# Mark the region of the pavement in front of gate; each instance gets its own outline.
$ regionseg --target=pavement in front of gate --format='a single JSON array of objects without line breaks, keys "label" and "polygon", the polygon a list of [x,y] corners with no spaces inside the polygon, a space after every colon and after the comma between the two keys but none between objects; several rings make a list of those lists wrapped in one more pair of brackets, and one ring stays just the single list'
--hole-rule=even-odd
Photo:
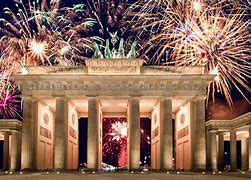
[{"label": "pavement in front of gate", "polygon": [[142,172],[132,173],[125,172],[117,173],[97,173],[87,172],[83,173],[77,172],[59,172],[61,173],[53,172],[36,172],[28,173],[22,172],[20,175],[20,172],[17,172],[10,174],[10,172],[0,172],[0,180],[86,180],[121,180],[154,180],[152,179],[161,180],[240,180],[251,179],[251,172],[244,172],[246,173],[240,172],[233,173],[227,172],[220,172],[222,173],[216,172],[214,175],[212,172],[198,173],[189,172],[185,172],[155,173],[140,173]]}]

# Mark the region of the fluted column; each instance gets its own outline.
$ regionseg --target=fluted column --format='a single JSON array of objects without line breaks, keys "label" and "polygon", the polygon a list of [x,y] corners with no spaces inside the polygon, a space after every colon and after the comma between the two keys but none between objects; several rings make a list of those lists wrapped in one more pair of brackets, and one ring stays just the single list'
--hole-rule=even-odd
[{"label": "fluted column", "polygon": [[139,163],[140,161],[140,109],[139,105],[140,99],[137,97],[131,97],[133,98],[129,99],[128,106],[128,136],[129,144],[128,142],[129,148],[128,146],[129,151],[128,156],[128,168],[131,169],[139,169],[140,165]]},{"label": "fluted column", "polygon": [[21,132],[12,132],[11,139],[11,151],[10,156],[11,160],[10,167],[11,171],[16,171],[20,169],[21,165]]},{"label": "fluted column", "polygon": [[9,132],[5,132],[4,135],[4,140],[3,155],[3,170],[5,171],[9,170],[9,140],[10,134]]},{"label": "fluted column", "polygon": [[245,171],[248,170],[248,145],[247,138],[242,138],[241,141],[241,157],[242,167],[241,169]]},{"label": "fluted column", "polygon": [[56,104],[55,123],[55,136],[54,151],[55,149],[54,156],[54,168],[57,169],[66,169],[67,167],[67,163],[68,135],[68,101],[63,97],[56,97]]},{"label": "fluted column", "polygon": [[230,164],[230,170],[233,171],[237,171],[237,150],[236,135],[236,131],[234,130],[233,129],[230,133],[230,161],[231,159]]},{"label": "fluted column", "polygon": [[38,101],[33,99],[31,98],[33,97],[23,97],[23,112],[22,131],[22,136],[21,164],[21,169],[25,170],[29,170],[34,169],[34,160],[35,162],[34,155],[34,151],[35,147],[34,139],[36,138],[34,135],[34,130],[37,118],[36,119],[37,113]]},{"label": "fluted column", "polygon": [[173,147],[173,142],[172,123],[172,100],[170,99],[161,99],[160,102],[160,169],[172,169]]},{"label": "fluted column", "polygon": [[190,123],[191,143],[191,151],[192,169],[194,170],[205,169],[206,167],[206,145],[205,126],[205,97],[197,97],[197,98],[191,101],[190,112]]},{"label": "fluted column", "polygon": [[212,169],[211,164],[211,141],[210,130],[209,132],[208,127],[206,127],[206,169],[210,171]]},{"label": "fluted column", "polygon": [[218,148],[217,153],[217,166],[218,170],[223,170],[224,168],[224,134],[219,134],[218,137],[217,150]]},{"label": "fluted column", "polygon": [[90,97],[88,101],[88,136],[87,155],[87,164],[89,169],[98,169],[99,165],[99,142],[99,104],[97,99],[95,98],[97,97]]},{"label": "fluted column", "polygon": [[217,143],[216,136],[216,132],[210,132],[210,142],[211,140],[210,152],[211,164],[210,162],[211,166],[211,170],[213,170],[213,171],[217,169]]}]

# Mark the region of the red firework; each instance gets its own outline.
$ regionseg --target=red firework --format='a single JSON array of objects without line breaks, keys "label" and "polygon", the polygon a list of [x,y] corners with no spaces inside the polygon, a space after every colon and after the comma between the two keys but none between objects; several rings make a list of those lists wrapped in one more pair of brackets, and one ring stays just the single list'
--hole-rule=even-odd
[{"label": "red firework", "polygon": [[125,159],[127,146],[127,122],[126,118],[104,118],[103,121],[103,148],[103,161],[108,164],[115,166],[121,166],[126,165],[126,162],[125,162],[120,159]]}]

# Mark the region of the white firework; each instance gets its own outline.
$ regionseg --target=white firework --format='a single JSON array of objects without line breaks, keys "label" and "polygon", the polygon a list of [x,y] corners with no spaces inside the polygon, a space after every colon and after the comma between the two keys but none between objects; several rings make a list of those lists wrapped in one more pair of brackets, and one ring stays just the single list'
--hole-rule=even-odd
[{"label": "white firework", "polygon": [[108,133],[112,136],[113,136],[112,140],[114,140],[118,141],[122,139],[122,138],[126,138],[127,136],[127,129],[128,127],[127,122],[120,122],[116,121],[118,122],[113,123],[111,129],[111,133]]}]

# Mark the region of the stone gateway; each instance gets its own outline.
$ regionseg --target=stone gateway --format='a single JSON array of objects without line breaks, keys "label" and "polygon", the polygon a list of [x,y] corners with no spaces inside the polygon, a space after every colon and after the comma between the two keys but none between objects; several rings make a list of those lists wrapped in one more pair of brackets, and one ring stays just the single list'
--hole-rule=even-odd
[{"label": "stone gateway", "polygon": [[[1,121],[0,131],[4,134],[4,170],[10,170],[28,169],[32,170],[51,169],[63,170],[70,169],[78,169],[79,164],[78,159],[79,134],[78,119],[82,117],[88,118],[87,153],[87,168],[94,170],[102,169],[102,118],[107,117],[125,117],[128,123],[127,144],[127,169],[133,170],[140,168],[140,117],[148,117],[151,121],[151,169],[169,170],[174,169],[197,170],[209,168],[215,169],[215,160],[209,166],[207,162],[208,157],[216,158],[216,148],[206,146],[209,135],[214,142],[216,136],[214,128],[218,123],[205,122],[205,102],[207,86],[214,79],[214,75],[204,75],[202,67],[148,66],[142,66],[144,60],[134,59],[91,59],[86,61],[86,66],[72,67],[26,67],[26,74],[16,73],[15,80],[20,84],[23,102],[23,121],[9,120]],[[236,138],[232,132],[231,138]]]}]

